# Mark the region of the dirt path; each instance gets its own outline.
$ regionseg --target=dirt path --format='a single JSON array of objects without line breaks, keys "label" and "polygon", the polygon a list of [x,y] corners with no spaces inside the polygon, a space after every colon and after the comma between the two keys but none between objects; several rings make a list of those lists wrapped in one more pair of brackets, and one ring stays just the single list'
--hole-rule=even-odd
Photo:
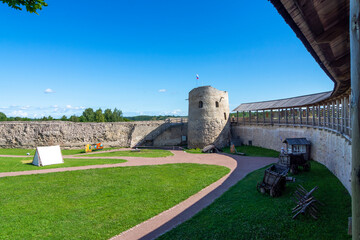
[{"label": "dirt path", "polygon": [[[112,238],[112,240],[148,239],[154,239],[192,217],[198,212],[209,205],[226,191],[249,173],[255,170],[277,161],[275,158],[257,157],[250,157],[225,154],[191,154],[178,150],[172,150],[173,156],[158,158],[130,157],[101,157],[101,158],[124,159],[128,161],[123,163],[84,166],[26,171],[0,173],[0,177],[6,177],[23,175],[40,174],[69,171],[104,168],[132,166],[155,165],[179,163],[188,163],[207,164],[224,166],[230,168],[230,173],[175,206],[155,216]],[[78,158],[70,155],[63,158]]]}]

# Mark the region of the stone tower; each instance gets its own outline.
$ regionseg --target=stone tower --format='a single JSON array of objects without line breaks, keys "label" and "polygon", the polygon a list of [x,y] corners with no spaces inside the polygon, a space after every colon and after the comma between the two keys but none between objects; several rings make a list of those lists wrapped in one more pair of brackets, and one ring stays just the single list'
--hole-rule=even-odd
[{"label": "stone tower", "polygon": [[192,89],[189,93],[188,135],[188,148],[202,148],[213,143],[216,147],[221,148],[228,145],[229,139],[230,124],[229,117],[229,108],[228,93],[225,91],[221,91],[209,86],[205,86]]}]

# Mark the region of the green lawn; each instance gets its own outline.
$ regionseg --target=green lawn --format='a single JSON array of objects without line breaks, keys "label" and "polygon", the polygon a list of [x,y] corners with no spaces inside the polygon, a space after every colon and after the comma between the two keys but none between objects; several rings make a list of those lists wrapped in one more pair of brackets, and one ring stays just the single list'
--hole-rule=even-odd
[{"label": "green lawn", "polygon": [[126,160],[118,159],[98,159],[94,158],[90,159],[64,159],[64,164],[60,164],[52,165],[41,167],[35,166],[31,164],[32,160],[32,158],[30,157],[26,157],[22,158],[18,157],[0,157],[0,172],[7,172],[20,171],[35,170],[55,168],[70,167],[80,166],[93,165],[104,164],[119,163],[126,162]]},{"label": "green lawn", "polygon": [[185,152],[189,153],[198,154],[205,154],[201,151],[203,150],[199,148],[194,148],[196,149],[185,149]]},{"label": "green lawn", "polygon": [[166,150],[156,149],[140,149],[140,151],[139,152],[131,151],[132,150],[123,151],[109,152],[96,154],[84,155],[80,156],[83,157],[116,157],[121,156],[140,157],[147,157],[151,158],[162,157],[172,156],[173,155],[170,151]]},{"label": "green lawn", "polygon": [[[236,149],[238,152],[245,153],[246,156],[250,156],[269,157],[278,157],[280,153],[277,151],[270,149],[254,146],[243,145],[241,146],[236,147]],[[227,153],[230,153],[230,148],[228,147],[224,148],[222,150]]]},{"label": "green lawn", "polygon": [[[159,238],[160,240],[169,239],[242,239],[246,240],[251,239],[282,239],[286,240],[297,239],[312,239],[316,240],[339,239],[352,239],[347,234],[347,227],[348,219],[351,215],[351,198],[347,191],[336,177],[324,166],[316,162],[312,162],[312,168],[310,172],[302,172],[296,176],[296,182],[287,184],[286,190],[282,196],[278,198],[272,198],[268,195],[263,195],[256,190],[256,186],[257,182],[262,180],[264,169],[255,171],[239,182],[212,204],[191,219]],[[310,217],[300,215],[297,219],[293,220],[291,210],[295,205],[290,198],[295,189],[298,184],[300,184],[309,190],[315,186],[319,186],[319,190],[315,191],[314,196],[326,205],[320,207],[321,215],[319,219],[315,220]]]},{"label": "green lawn", "polygon": [[[35,153],[36,149],[23,149],[15,148],[12,148],[8,149],[0,149],[0,155],[22,155],[26,156],[28,152],[29,154],[30,152],[30,156],[33,156]],[[85,153],[85,150],[83,149],[73,149],[71,150],[61,150],[63,155],[69,155]],[[115,148],[105,148],[102,150],[99,151],[104,151],[113,149],[117,149]]]},{"label": "green lawn", "polygon": [[167,165],[132,167],[110,168],[23,176],[0,178],[0,204],[1,208],[0,215],[0,239],[108,239],[146,220],[186,199],[228,173],[229,169],[220,166],[192,164],[171,164]]}]

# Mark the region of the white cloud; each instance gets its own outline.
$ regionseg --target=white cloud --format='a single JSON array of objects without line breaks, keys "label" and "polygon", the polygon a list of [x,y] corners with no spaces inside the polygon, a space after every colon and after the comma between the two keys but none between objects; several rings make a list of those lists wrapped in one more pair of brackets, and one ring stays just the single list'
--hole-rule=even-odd
[{"label": "white cloud", "polygon": [[28,105],[27,106],[23,106],[19,108],[22,110],[26,110],[30,108],[30,106]]},{"label": "white cloud", "polygon": [[19,111],[14,111],[9,114],[9,115],[13,116],[24,117],[28,117],[28,113],[21,110],[17,110]]},{"label": "white cloud", "polygon": [[162,93],[168,91],[165,89],[159,89],[158,92]]},{"label": "white cloud", "polygon": [[181,109],[176,109],[172,111],[171,114],[174,115],[181,115],[182,111]]},{"label": "white cloud", "polygon": [[55,93],[55,91],[49,88],[48,88],[43,92],[47,94],[51,93]]},{"label": "white cloud", "polygon": [[71,109],[74,108],[70,105],[66,105],[67,110],[68,109]]}]

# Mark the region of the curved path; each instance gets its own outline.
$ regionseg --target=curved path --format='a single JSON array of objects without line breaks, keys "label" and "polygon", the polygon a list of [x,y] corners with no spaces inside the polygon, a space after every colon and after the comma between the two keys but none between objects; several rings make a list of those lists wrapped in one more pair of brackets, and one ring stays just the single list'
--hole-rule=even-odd
[{"label": "curved path", "polygon": [[[229,168],[230,172],[217,181],[180,203],[169,209],[155,216],[112,238],[117,240],[124,239],[153,239],[170,230],[193,216],[198,212],[209,205],[226,191],[249,173],[255,170],[277,161],[277,158],[255,157],[250,157],[226,154],[191,154],[178,150],[172,150],[173,156],[158,158],[130,157],[100,157],[103,158],[124,159],[128,161],[123,163],[84,166],[27,171],[11,172],[0,173],[0,177],[4,177],[24,175],[39,174],[58,172],[82,170],[115,167],[152,165],[180,163],[188,163],[207,164],[224,166]],[[70,155],[63,158],[78,158]]]}]

